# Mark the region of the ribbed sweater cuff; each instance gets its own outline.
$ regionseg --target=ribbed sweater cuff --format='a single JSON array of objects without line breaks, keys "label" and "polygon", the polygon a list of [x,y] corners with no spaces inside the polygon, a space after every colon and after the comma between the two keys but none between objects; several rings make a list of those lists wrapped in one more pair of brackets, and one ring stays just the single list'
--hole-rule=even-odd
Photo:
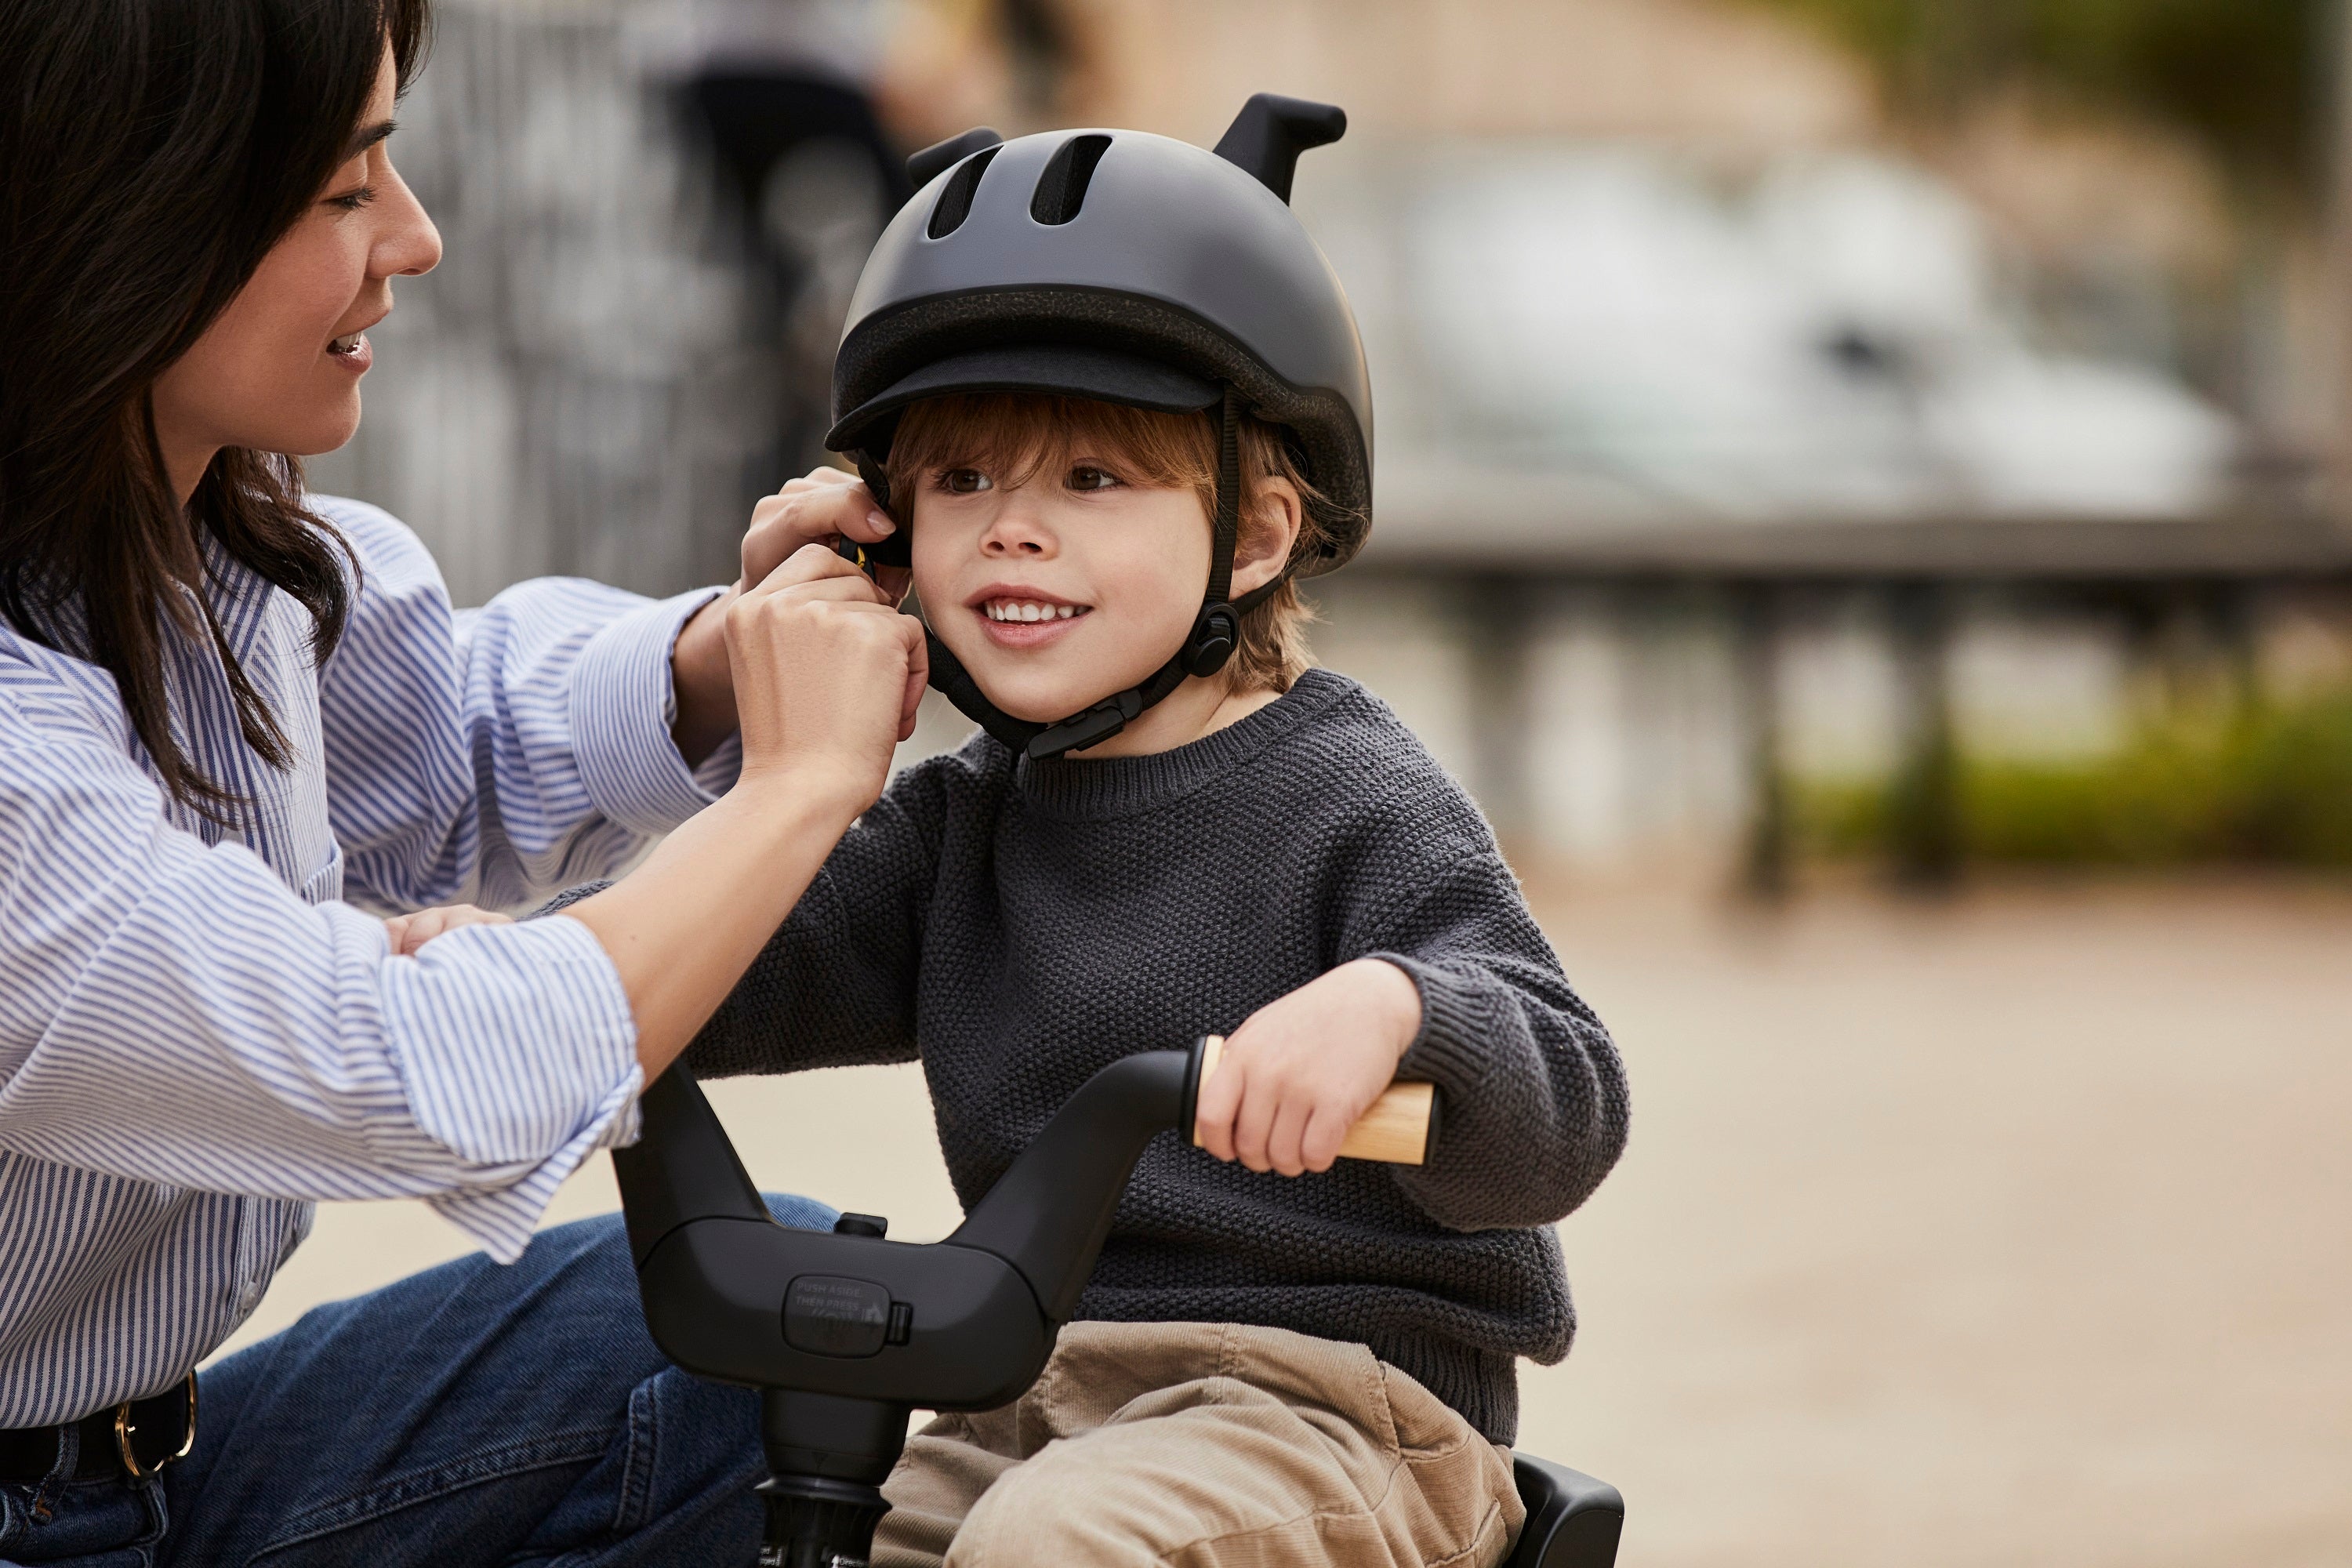
[{"label": "ribbed sweater cuff", "polygon": [[1421,995],[1423,1017],[1419,1033],[1400,1060],[1398,1077],[1407,1079],[1433,1081],[1444,1089],[1461,1095],[1476,1094],[1485,1079],[1494,1026],[1490,1014],[1491,996],[1476,985],[1414,958],[1390,952],[1368,954],[1396,965],[1412,979]]},{"label": "ribbed sweater cuff", "polygon": [[1418,1339],[1406,1339],[1391,1343],[1372,1342],[1370,1349],[1384,1362],[1412,1377],[1439,1400],[1458,1413],[1488,1441],[1508,1446],[1516,1442],[1519,1405],[1516,1358],[1484,1352],[1458,1344]]}]

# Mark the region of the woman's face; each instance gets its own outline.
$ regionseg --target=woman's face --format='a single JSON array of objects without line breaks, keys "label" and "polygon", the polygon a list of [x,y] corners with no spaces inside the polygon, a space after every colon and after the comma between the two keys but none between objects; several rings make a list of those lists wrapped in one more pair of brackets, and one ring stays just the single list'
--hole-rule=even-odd
[{"label": "woman's face", "polygon": [[156,424],[173,483],[184,500],[216,451],[227,446],[303,457],[331,451],[351,439],[361,417],[360,382],[373,360],[365,331],[392,310],[391,277],[428,272],[440,259],[440,237],[392,165],[386,140],[393,127],[395,79],[389,49],[352,151],[308,211],[271,249],[235,299],[189,351],[160,376],[152,392]]}]

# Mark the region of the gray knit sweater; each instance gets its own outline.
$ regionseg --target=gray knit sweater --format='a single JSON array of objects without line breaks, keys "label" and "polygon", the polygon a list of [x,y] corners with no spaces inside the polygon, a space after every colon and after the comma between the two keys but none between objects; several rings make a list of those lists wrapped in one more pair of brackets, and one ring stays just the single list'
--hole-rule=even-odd
[{"label": "gray knit sweater", "polygon": [[1501,1443],[1515,1436],[1517,1355],[1552,1363],[1567,1353],[1575,1323],[1552,1224],[1578,1206],[1617,1160],[1628,1131],[1627,1085],[1611,1039],[1570,986],[1475,806],[1386,706],[1351,680],[1318,669],[1275,703],[1202,740],[1163,754],[1111,760],[1023,763],[988,736],[906,771],[842,841],[792,916],[690,1049],[693,1070],[709,1077],[920,1058],[957,1196],[971,1206],[1088,1075],[1120,1056],[1234,1029],[1255,1010],[1349,959],[1376,954],[1397,962],[1420,985],[1425,1022],[1400,1072],[1440,1086],[1442,1121],[1433,1160],[1418,1169],[1344,1160],[1322,1175],[1255,1173],[1162,1136],[1142,1156],[1078,1312],[1082,1319],[1258,1323],[1370,1346]]}]

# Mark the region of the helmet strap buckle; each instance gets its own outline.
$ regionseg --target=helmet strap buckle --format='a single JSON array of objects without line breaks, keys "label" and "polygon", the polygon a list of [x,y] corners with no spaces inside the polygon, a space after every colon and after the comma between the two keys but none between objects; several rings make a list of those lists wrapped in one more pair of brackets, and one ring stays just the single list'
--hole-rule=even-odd
[{"label": "helmet strap buckle", "polygon": [[1050,760],[1074,750],[1083,750],[1106,742],[1122,731],[1127,723],[1139,716],[1145,705],[1139,689],[1131,689],[1114,695],[1076,715],[1046,727],[1029,740],[1024,750],[1031,761]]}]

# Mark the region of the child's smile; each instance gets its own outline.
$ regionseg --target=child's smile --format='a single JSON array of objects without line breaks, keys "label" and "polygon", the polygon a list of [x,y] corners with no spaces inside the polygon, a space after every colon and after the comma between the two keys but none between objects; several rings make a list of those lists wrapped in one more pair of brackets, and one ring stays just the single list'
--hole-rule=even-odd
[{"label": "child's smile", "polygon": [[1020,584],[991,584],[967,601],[982,618],[987,635],[999,647],[1028,649],[1037,648],[1057,641],[1073,629],[1073,622],[1091,612],[1092,606]]}]

